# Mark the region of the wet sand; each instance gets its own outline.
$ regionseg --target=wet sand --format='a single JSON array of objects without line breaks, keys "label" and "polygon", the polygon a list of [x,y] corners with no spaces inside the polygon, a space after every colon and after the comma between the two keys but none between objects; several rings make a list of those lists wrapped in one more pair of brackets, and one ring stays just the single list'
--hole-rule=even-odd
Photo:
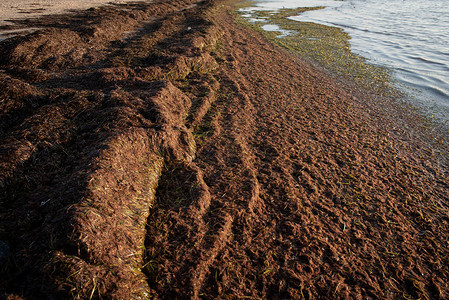
[{"label": "wet sand", "polygon": [[382,98],[331,74],[304,59],[270,43],[261,34],[236,24],[229,2],[182,0],[117,6],[70,15],[48,17],[26,23],[44,30],[0,42],[0,190],[0,289],[2,297],[32,299],[39,298],[68,299],[190,298],[222,299],[233,298],[276,299],[446,299],[449,295],[449,190],[448,169],[436,150],[417,130],[426,125],[393,99]]}]

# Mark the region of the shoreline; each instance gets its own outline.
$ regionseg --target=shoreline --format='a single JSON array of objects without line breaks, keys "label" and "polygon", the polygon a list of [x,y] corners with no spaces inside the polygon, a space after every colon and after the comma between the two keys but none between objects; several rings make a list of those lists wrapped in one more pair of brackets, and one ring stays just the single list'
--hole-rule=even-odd
[{"label": "shoreline", "polygon": [[177,1],[168,2],[130,3],[66,15],[44,17],[27,21],[27,26],[43,27],[41,31],[0,42],[0,95],[1,103],[0,168],[0,293],[9,299],[64,298],[208,298],[243,297],[266,298],[343,298],[366,297],[393,299],[403,296],[426,299],[443,299],[449,295],[449,244],[449,171],[434,149],[408,129],[407,111],[392,111],[393,103],[323,71],[304,59],[268,42],[261,34],[236,24],[229,1]]},{"label": "shoreline", "polygon": [[[305,25],[297,27],[304,28],[306,23],[313,22],[317,28],[318,24],[343,29],[345,33],[351,35],[351,51],[371,60],[371,64],[384,66],[390,69],[395,80],[395,87],[405,95],[406,100],[417,109],[430,118],[434,118],[442,125],[447,127],[448,121],[446,110],[448,96],[447,84],[444,83],[444,74],[440,73],[441,69],[432,69],[442,58],[437,56],[432,58],[432,51],[417,42],[414,47],[411,41],[409,52],[402,46],[407,44],[407,40],[399,37],[406,34],[401,25],[401,14],[411,13],[410,9],[413,5],[400,8],[401,2],[396,2],[391,5],[397,10],[398,18],[392,18],[396,20],[395,26],[387,26],[379,25],[390,23],[384,18],[393,17],[394,9],[389,9],[379,16],[379,23],[374,22],[375,15],[370,14],[370,10],[366,10],[366,17],[363,12],[365,5],[355,5],[351,8],[342,2],[332,1],[321,11],[310,11],[292,16],[290,20],[301,22]],[[365,17],[367,22],[366,33],[360,32],[357,27],[349,24],[363,23]],[[267,2],[254,5],[255,10],[267,11],[270,6]],[[432,45],[431,39],[438,37],[438,32],[430,30],[428,26],[424,25],[429,31],[429,40],[426,45]],[[423,40],[416,31],[411,30],[409,39]],[[394,49],[389,48],[387,35],[397,36],[395,40],[390,42],[395,45]],[[408,67],[404,63],[405,57],[414,57],[415,61],[410,61]],[[312,2],[307,5],[314,6],[321,5],[319,1]],[[283,22],[282,26],[296,27],[288,22]],[[367,2],[366,6],[373,8],[374,2]],[[339,13],[341,22],[336,19],[332,20]],[[379,40],[378,45],[372,44],[374,39]],[[401,28],[398,32],[391,29],[395,27]],[[344,21],[344,14],[348,14],[348,20]],[[293,4],[289,3],[288,7],[297,7]],[[436,48],[440,43],[434,40]],[[296,5],[300,6],[304,4],[297,3]],[[387,3],[378,3],[382,6]],[[379,26],[376,31],[376,23]],[[422,65],[421,61],[427,61]],[[280,21],[279,17],[274,20]],[[383,38],[386,44],[382,43]],[[251,14],[251,9],[247,12]],[[421,9],[417,10],[426,11]]]}]

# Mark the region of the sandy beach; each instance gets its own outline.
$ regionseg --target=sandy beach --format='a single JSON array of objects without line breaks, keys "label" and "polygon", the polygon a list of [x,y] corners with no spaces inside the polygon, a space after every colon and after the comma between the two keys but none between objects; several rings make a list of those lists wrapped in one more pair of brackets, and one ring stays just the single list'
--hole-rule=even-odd
[{"label": "sandy beach", "polygon": [[236,23],[233,2],[219,1],[174,0],[123,4],[66,15],[55,15],[21,22],[22,26],[43,28],[34,33],[0,41],[0,299],[187,299],[448,299],[449,293],[449,183],[444,144],[431,143],[421,132],[431,126],[393,98],[379,96],[346,79],[337,77],[312,61],[271,43],[261,33]]},{"label": "sandy beach", "polygon": [[[3,0],[0,4],[0,25],[4,25],[8,20],[21,19],[40,16],[44,15],[65,13],[72,11],[89,9],[90,8],[113,4],[120,4],[132,1],[130,0],[92,0],[90,1],[74,0]],[[137,0],[132,2],[138,2]]]},{"label": "sandy beach", "polygon": [[2,0],[0,3],[0,40],[8,36],[19,34],[36,30],[38,28],[21,28],[17,21],[30,18],[35,18],[47,15],[69,13],[92,8],[96,8],[107,5],[115,5],[132,1],[130,0],[94,0],[90,1],[74,0],[10,0]]}]

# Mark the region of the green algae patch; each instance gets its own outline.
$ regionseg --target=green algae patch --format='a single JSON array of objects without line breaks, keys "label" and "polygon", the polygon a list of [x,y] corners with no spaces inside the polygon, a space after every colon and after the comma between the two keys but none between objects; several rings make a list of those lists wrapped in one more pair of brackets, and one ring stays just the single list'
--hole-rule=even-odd
[{"label": "green algae patch", "polygon": [[[371,64],[363,57],[351,52],[349,40],[351,39],[350,35],[340,28],[323,25],[309,22],[298,22],[288,18],[307,11],[321,9],[325,7],[308,7],[302,8],[271,10],[259,10],[245,11],[241,9],[236,12],[237,16],[236,19],[237,23],[244,25],[262,33],[267,39],[289,50],[313,61],[336,75],[351,79],[364,88],[383,96],[392,95],[396,93],[392,85],[392,80],[391,71],[387,68]],[[270,31],[264,30],[263,25],[278,25],[279,31]],[[248,7],[252,6],[249,2]],[[246,17],[251,14],[250,18]]]}]

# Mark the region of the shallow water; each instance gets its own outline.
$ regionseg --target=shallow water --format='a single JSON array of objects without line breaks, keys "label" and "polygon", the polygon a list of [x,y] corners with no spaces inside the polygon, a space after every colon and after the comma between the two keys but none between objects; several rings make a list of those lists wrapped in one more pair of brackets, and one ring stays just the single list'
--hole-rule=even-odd
[{"label": "shallow water", "polygon": [[447,0],[349,0],[343,1],[321,0],[282,0],[272,1],[262,0],[256,4],[259,9],[269,9],[326,6],[325,9],[310,11],[291,18],[298,21],[318,23],[342,28],[351,35],[351,51],[366,57],[372,63],[390,67],[394,72],[394,76],[400,88],[405,91],[412,103],[430,115],[434,116],[445,122],[449,122],[449,8]]},{"label": "shallow water", "polygon": [[290,35],[292,32],[289,30],[285,30],[281,29],[278,25],[274,24],[268,24],[261,26],[261,28],[266,31],[274,31],[282,33],[276,37],[281,38]]}]

